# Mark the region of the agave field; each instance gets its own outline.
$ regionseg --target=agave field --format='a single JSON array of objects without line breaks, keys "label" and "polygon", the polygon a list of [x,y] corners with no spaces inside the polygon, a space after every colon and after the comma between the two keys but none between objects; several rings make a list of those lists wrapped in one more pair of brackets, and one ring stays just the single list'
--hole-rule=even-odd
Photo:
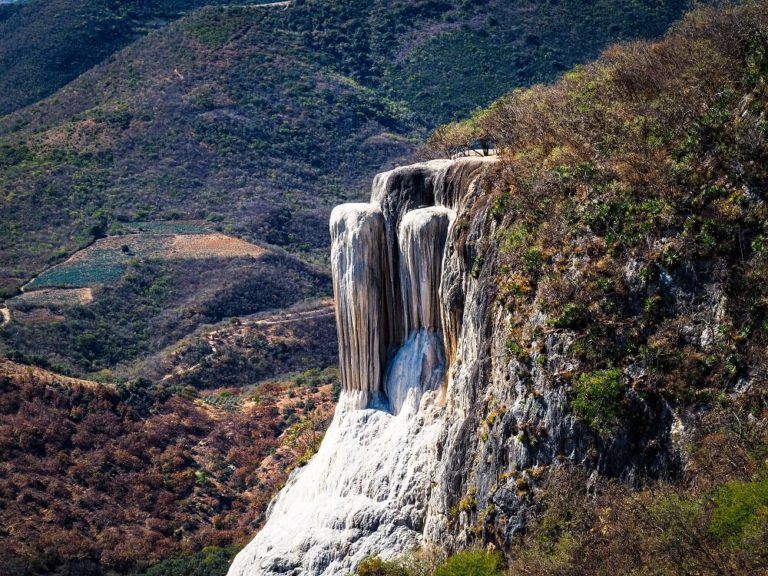
[{"label": "agave field", "polygon": [[122,225],[134,233],[108,237],[98,240],[90,246],[77,252],[67,260],[48,269],[25,285],[23,289],[25,293],[48,288],[86,288],[115,282],[125,271],[132,259],[144,260],[153,259],[181,259],[223,257],[261,256],[266,250],[251,243],[221,234],[208,232],[198,224],[186,222],[149,222]]}]

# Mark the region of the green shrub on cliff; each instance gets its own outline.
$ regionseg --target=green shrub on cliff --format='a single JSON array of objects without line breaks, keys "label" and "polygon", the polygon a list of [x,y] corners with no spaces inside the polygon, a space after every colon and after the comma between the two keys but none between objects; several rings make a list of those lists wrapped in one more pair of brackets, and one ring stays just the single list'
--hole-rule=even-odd
[{"label": "green shrub on cliff", "polygon": [[167,559],[147,569],[144,576],[224,576],[231,562],[241,547],[233,545],[228,547],[208,546],[196,553],[186,556],[180,556]]},{"label": "green shrub on cliff", "polygon": [[751,535],[759,534],[760,530],[764,530],[768,521],[768,474],[764,471],[762,475],[756,479],[748,481],[731,481],[719,487],[714,494],[715,507],[709,529],[712,535],[722,540],[726,540],[737,545],[741,544],[743,540]]},{"label": "green shrub on cliff", "polygon": [[433,549],[428,548],[414,551],[394,560],[386,561],[376,556],[367,557],[358,564],[356,572],[357,576],[501,576],[503,567],[503,557],[499,552],[479,550],[469,550],[461,552],[444,559],[444,555]]},{"label": "green shrub on cliff", "polygon": [[[768,253],[761,248],[768,231],[768,4],[764,0],[717,10],[706,7],[692,12],[662,40],[652,43],[638,42],[609,48],[596,63],[574,69],[556,84],[515,91],[501,98],[475,121],[501,151],[500,167],[488,200],[499,240],[483,253],[483,271],[494,276],[500,302],[510,311],[510,338],[525,350],[544,347],[544,332],[524,331],[530,317],[542,311],[547,328],[570,335],[568,354],[582,373],[626,369],[638,394],[661,395],[674,404],[705,404],[740,380],[768,372]],[[575,409],[601,433],[609,432],[620,408],[618,386],[579,381]],[[596,407],[605,400],[611,406],[604,418]],[[433,135],[433,145],[439,149],[443,131]],[[717,318],[706,322],[704,310],[713,310]]]},{"label": "green shrub on cliff", "polygon": [[409,576],[405,569],[397,561],[386,561],[376,556],[364,558],[357,566],[357,576]]},{"label": "green shrub on cliff", "polygon": [[500,553],[496,552],[488,552],[481,550],[469,550],[471,551],[462,552],[450,557],[447,561],[434,572],[434,576],[496,576],[500,574],[502,566],[502,557]]},{"label": "green shrub on cliff", "polygon": [[580,375],[575,387],[575,396],[571,404],[575,415],[589,424],[591,428],[603,436],[608,436],[620,422],[625,413],[625,386],[622,380],[622,371],[618,369],[608,369]]}]

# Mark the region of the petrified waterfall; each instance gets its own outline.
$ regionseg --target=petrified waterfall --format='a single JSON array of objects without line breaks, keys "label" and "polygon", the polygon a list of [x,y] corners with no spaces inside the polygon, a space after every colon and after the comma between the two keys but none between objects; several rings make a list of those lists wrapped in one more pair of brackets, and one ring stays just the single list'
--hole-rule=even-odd
[{"label": "petrified waterfall", "polygon": [[372,553],[390,557],[422,544],[444,526],[445,507],[435,499],[434,486],[438,478],[446,426],[448,363],[456,354],[462,324],[463,286],[456,222],[468,196],[473,196],[486,159],[440,160],[394,170],[375,177],[370,203],[338,205],[331,215],[332,265],[340,355],[342,393],[331,425],[318,452],[305,467],[296,471],[270,507],[268,521],[259,534],[236,558],[229,572],[233,576],[293,575],[332,576],[349,574],[363,557]]},{"label": "petrified waterfall", "polygon": [[443,263],[443,255],[448,229],[455,216],[452,210],[441,207],[429,207],[411,211],[404,215],[398,228],[399,252],[399,279],[402,301],[402,327],[406,340],[400,347],[390,363],[386,374],[385,390],[391,412],[397,414],[408,400],[416,406],[423,393],[437,388],[444,376],[446,366],[440,319],[439,290]]},{"label": "petrified waterfall", "polygon": [[[579,368],[567,351],[573,342],[569,333],[547,330],[547,314],[542,309],[525,320],[526,328],[543,336],[527,364],[508,351],[509,323],[520,320],[496,297],[500,279],[507,273],[497,245],[498,231],[485,176],[495,174],[492,157],[425,162],[377,175],[369,203],[338,206],[331,216],[332,264],[339,336],[342,391],[333,420],[319,450],[306,466],[295,471],[271,506],[265,526],[233,562],[230,576],[348,576],[366,555],[390,558],[426,543],[453,551],[488,539],[510,544],[525,527],[531,501],[520,489],[521,481],[534,486],[542,470],[565,460],[629,475],[649,464],[662,471],[677,461],[671,434],[672,412],[662,404],[642,410],[644,435],[612,444],[595,464],[592,443],[572,414],[565,378]],[[663,449],[638,457],[637,445],[658,443]]]},{"label": "petrified waterfall", "polygon": [[381,211],[371,204],[346,204],[336,207],[332,212],[330,226],[332,241],[331,255],[339,345],[344,352],[340,354],[340,369],[343,388],[350,397],[356,396],[358,408],[366,407],[371,399],[379,399],[383,381],[383,369],[386,359],[386,334],[381,328],[386,316],[384,307],[385,261],[381,248],[384,236],[384,221]]}]

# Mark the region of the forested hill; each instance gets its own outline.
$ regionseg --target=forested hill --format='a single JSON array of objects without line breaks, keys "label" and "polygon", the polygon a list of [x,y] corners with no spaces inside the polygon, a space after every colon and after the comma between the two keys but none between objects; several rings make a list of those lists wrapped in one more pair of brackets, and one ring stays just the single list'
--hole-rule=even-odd
[{"label": "forested hill", "polygon": [[[486,102],[490,94],[499,95],[511,87],[549,79],[576,63],[593,57],[610,41],[635,37],[660,35],[689,3],[681,0],[646,2],[615,0],[551,2],[482,0],[477,2],[430,0],[383,2],[297,0],[288,11],[269,22],[267,29],[286,28],[297,33],[309,56],[368,85],[385,87],[413,104],[427,118],[439,117],[442,122]],[[263,0],[161,0],[114,2],[101,0],[32,0],[0,6],[0,116],[46,97],[107,57],[149,32],[162,27],[192,10],[208,5],[255,5],[271,3]]]},{"label": "forested hill", "polygon": [[[250,239],[277,244],[294,251],[326,250],[325,220],[331,206],[350,193],[358,195],[376,169],[408,153],[429,126],[465,114],[515,86],[550,79],[575,62],[588,59],[612,40],[659,33],[684,10],[686,2],[676,0],[650,4],[624,0],[558,2],[367,2],[298,1],[286,6],[206,7],[164,26],[183,6],[179,2],[120,3],[122,13],[112,14],[100,2],[30,1],[0,25],[0,65],[20,67],[0,72],[5,97],[19,102],[22,94],[43,94],[68,81],[75,69],[61,63],[105,60],[45,100],[0,119],[0,184],[7,200],[0,205],[0,256],[5,264],[0,274],[0,290],[10,295],[42,268],[73,252],[119,220],[206,218]],[[151,26],[160,28],[115,54],[108,55]]]},{"label": "forested hill", "polygon": [[0,114],[6,114],[47,96],[112,54],[152,30],[161,27],[188,11],[209,4],[233,3],[224,0],[134,0],[115,2],[100,0],[31,0],[5,5],[0,4]]}]

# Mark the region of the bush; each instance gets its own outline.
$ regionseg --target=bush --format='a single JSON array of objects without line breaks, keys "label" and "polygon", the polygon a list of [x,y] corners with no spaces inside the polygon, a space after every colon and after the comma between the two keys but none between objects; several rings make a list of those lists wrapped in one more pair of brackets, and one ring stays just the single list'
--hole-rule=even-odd
[{"label": "bush", "polygon": [[576,395],[571,404],[574,414],[580,419],[584,421],[594,430],[602,436],[607,436],[614,431],[625,413],[625,387],[622,381],[622,371],[618,369],[609,369],[581,375],[575,388]]},{"label": "bush", "polygon": [[500,574],[503,563],[503,556],[497,552],[488,552],[481,550],[472,550],[459,553],[444,560],[444,554],[435,548],[426,548],[413,551],[393,561],[386,561],[376,556],[367,557],[358,564],[356,576],[496,576]]},{"label": "bush", "polygon": [[167,559],[156,565],[149,568],[146,572],[146,576],[224,576],[232,560],[239,550],[240,546],[229,546],[224,548],[215,546],[209,546],[195,554]]},{"label": "bush", "polygon": [[385,561],[377,556],[364,558],[358,565],[357,570],[357,576],[410,576],[406,570],[396,561]]},{"label": "bush", "polygon": [[714,498],[715,507],[709,529],[711,534],[720,539],[738,543],[745,537],[762,530],[763,534],[768,528],[768,476],[749,482],[737,481],[728,482],[717,489]]},{"label": "bush", "polygon": [[496,576],[500,573],[502,566],[502,557],[500,553],[496,552],[488,552],[480,550],[473,550],[460,553],[451,557],[440,567],[436,571],[434,576]]}]

